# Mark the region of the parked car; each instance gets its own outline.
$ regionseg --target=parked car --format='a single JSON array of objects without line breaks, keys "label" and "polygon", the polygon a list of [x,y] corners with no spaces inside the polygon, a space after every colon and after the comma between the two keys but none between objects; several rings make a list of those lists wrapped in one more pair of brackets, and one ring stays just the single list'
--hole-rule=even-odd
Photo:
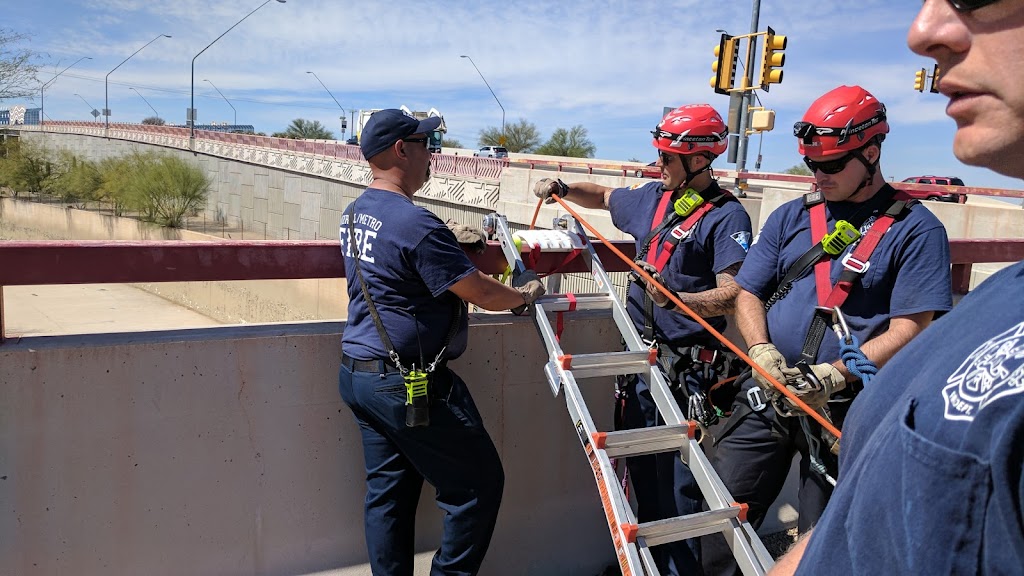
[{"label": "parked car", "polygon": [[354,135],[347,139],[345,143],[348,145],[358,145],[358,137]]},{"label": "parked car", "polygon": [[475,157],[490,158],[508,158],[508,152],[505,147],[497,146],[485,146],[480,148],[477,152],[473,152]]},{"label": "parked car", "polygon": [[[923,200],[927,200],[957,203],[966,203],[966,194],[962,194],[941,189],[913,189],[907,188],[906,192],[912,196]],[[927,175],[907,178],[903,180],[904,183],[925,184],[930,184],[944,186],[966,186],[961,178],[955,177]]]}]

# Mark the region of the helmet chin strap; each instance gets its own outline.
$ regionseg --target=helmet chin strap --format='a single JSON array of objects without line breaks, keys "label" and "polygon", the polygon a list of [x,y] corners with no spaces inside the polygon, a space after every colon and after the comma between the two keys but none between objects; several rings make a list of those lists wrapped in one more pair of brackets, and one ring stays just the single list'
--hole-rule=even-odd
[{"label": "helmet chin strap", "polygon": [[[686,160],[686,156],[682,154],[677,154],[686,174],[686,179],[671,191],[674,194],[681,190],[685,190],[693,179],[702,173],[711,170],[711,164],[710,160],[706,166],[696,171],[691,171],[689,166]],[[668,188],[663,186],[663,191],[668,191]]]}]

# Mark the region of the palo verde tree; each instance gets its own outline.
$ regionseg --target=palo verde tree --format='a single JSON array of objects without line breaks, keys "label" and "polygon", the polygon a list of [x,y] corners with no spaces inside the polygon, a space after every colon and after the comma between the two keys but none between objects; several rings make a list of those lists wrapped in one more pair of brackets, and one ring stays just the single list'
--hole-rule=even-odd
[{"label": "palo verde tree", "polygon": [[29,37],[25,34],[17,32],[10,29],[0,28],[0,101],[7,99],[22,98],[34,96],[37,92],[39,84],[37,77],[39,66],[37,62],[38,54],[22,46]]},{"label": "palo verde tree", "polygon": [[596,151],[596,146],[589,140],[587,130],[581,125],[577,125],[568,130],[561,128],[556,129],[549,140],[534,151],[538,154],[569,157],[592,158]]},{"label": "palo verde tree", "polygon": [[[518,121],[505,125],[505,131],[506,141],[504,146],[509,152],[518,153],[529,153],[540,143],[540,135],[535,125],[520,117]],[[478,142],[480,146],[500,146],[500,139],[502,135],[500,126],[484,128],[480,132]]]},{"label": "palo verde tree", "polygon": [[167,123],[162,118],[155,116],[149,116],[151,117],[144,118],[141,122],[141,124],[146,125],[164,126]]},{"label": "palo verde tree", "polygon": [[785,170],[783,173],[788,174],[794,175],[813,176],[811,172],[805,165],[801,164],[797,164]]}]

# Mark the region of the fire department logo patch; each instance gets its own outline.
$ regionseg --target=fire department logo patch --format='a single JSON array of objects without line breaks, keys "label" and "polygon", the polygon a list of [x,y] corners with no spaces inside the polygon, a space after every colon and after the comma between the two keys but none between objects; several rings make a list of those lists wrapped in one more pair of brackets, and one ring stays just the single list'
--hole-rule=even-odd
[{"label": "fire department logo patch", "polygon": [[746,231],[742,231],[731,234],[731,238],[746,252],[748,251],[751,244],[751,234]]},{"label": "fire department logo patch", "polygon": [[945,403],[945,418],[949,420],[973,421],[977,413],[1000,398],[1024,392],[1024,321],[978,347],[947,380],[948,385],[943,388],[942,393]]}]

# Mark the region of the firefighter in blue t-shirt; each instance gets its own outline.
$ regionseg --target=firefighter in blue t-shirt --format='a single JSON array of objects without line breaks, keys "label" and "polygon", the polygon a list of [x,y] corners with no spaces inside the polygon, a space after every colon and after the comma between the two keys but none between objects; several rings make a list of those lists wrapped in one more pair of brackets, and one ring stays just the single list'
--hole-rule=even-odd
[{"label": "firefighter in blue t-shirt", "polygon": [[[900,352],[872,380],[848,414],[840,454],[840,480],[832,500],[814,531],[777,565],[772,574],[799,574],[1021,574],[1024,570],[1024,304],[1024,261],[993,275]],[[946,112],[958,123],[952,150],[961,161],[1024,179],[1024,58],[1024,3],[1008,0],[925,0],[908,34],[908,44],[918,54],[935,59],[943,74],[938,90],[950,100]]]},{"label": "firefighter in blue t-shirt", "polygon": [[339,385],[341,397],[352,410],[362,433],[367,483],[365,506],[365,533],[371,568],[374,575],[407,575],[413,572],[415,514],[424,479],[435,487],[437,505],[446,512],[441,544],[433,559],[431,574],[477,574],[488,547],[501,501],[504,477],[499,457],[464,381],[445,365],[466,350],[468,329],[465,300],[490,311],[525,307],[545,291],[533,272],[522,273],[511,288],[481,273],[470,261],[451,230],[432,213],[413,204],[412,198],[429,177],[428,135],[440,124],[438,116],[421,121],[397,109],[374,112],[361,133],[360,147],[372,170],[373,182],[342,216],[340,230],[350,300],[343,338]]},{"label": "firefighter in blue t-shirt", "polygon": [[[535,185],[535,194],[550,201],[552,193],[584,207],[609,209],[614,226],[636,238],[639,264],[720,332],[727,325],[724,315],[732,312],[738,288],[734,279],[744,259],[751,237],[750,218],[736,198],[719,188],[711,173],[711,161],[726,151],[728,131],[720,115],[708,104],[682,106],[668,113],[655,128],[653,144],[659,153],[662,180],[615,189],[587,182],[565,183],[544,178]],[[640,281],[629,286],[627,309],[636,327],[647,342],[658,347],[660,361],[667,374],[677,402],[688,416],[710,426],[717,415],[706,394],[717,378],[726,376],[732,358],[699,324],[675,308],[664,294]],[[703,498],[693,476],[676,452],[630,458],[627,463],[638,504],[638,521],[645,522],[699,512]],[[619,380],[616,426],[628,429],[661,425],[646,381],[633,377]],[[693,539],[654,548],[655,557],[662,574],[693,574],[700,569],[699,541]]]},{"label": "firefighter in blue t-shirt", "polygon": [[[879,167],[882,141],[889,129],[884,105],[860,86],[841,86],[816,99],[794,128],[800,154],[815,177],[818,191],[784,204],[770,214],[754,242],[736,282],[742,287],[736,306],[737,325],[749,348],[749,356],[783,385],[787,385],[813,409],[826,409],[837,428],[861,385],[840,360],[839,342],[832,330],[836,306],[868,359],[881,366],[940,314],[952,307],[948,241],[942,224],[925,208],[906,199],[886,183]],[[821,428],[782,397],[762,375],[756,372],[742,385],[730,419],[720,431],[712,464],[735,499],[749,505],[748,519],[756,530],[783,486],[795,453],[800,452],[799,529],[803,533],[817,521],[831,494],[836,470],[833,438],[821,434]],[[740,573],[721,535],[704,536],[706,575]]]}]

